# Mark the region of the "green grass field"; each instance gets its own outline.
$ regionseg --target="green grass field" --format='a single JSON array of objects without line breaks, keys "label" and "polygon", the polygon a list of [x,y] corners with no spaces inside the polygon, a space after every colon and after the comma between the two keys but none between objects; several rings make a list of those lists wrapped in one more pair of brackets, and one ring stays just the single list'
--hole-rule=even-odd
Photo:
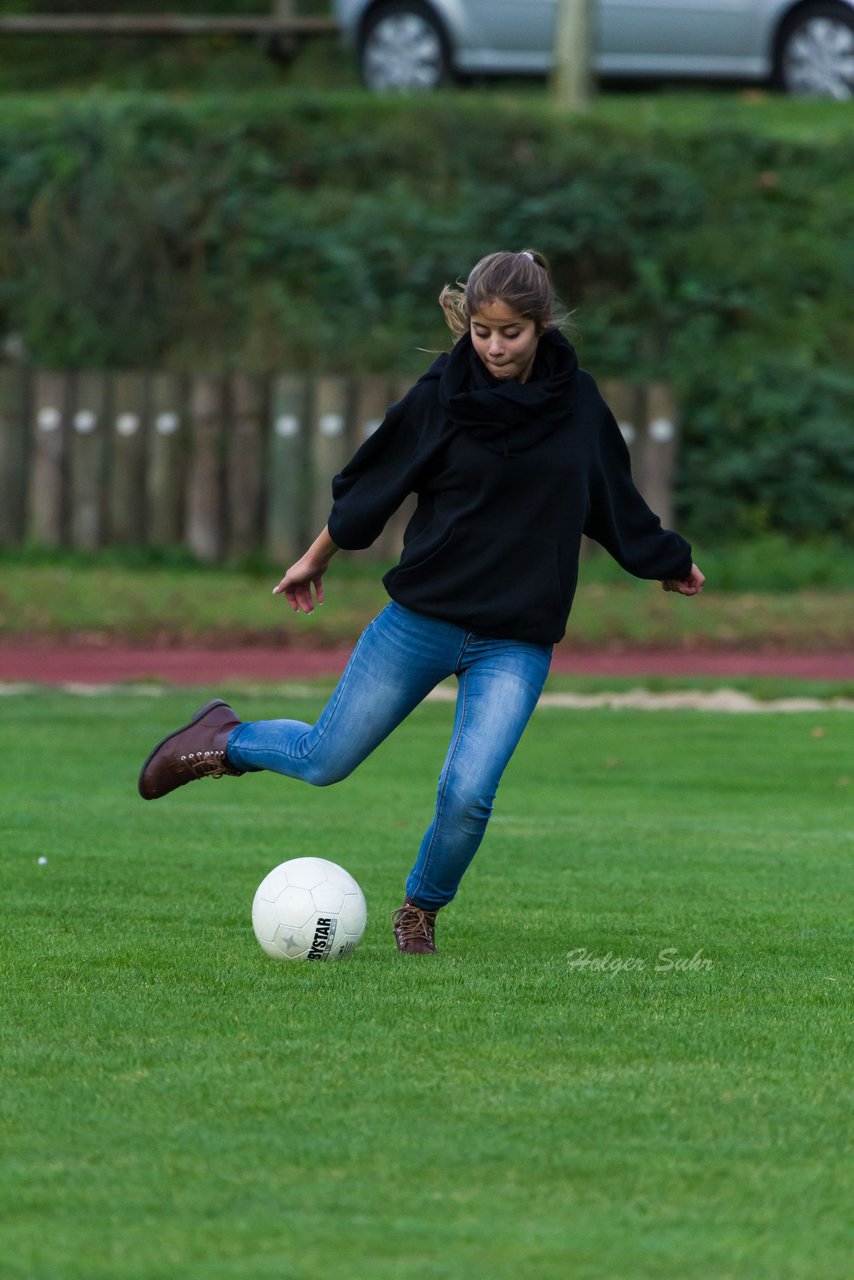
[{"label": "green grass field", "polygon": [[[850,1275],[850,1021],[852,716],[841,711],[785,715],[538,711],[505,779],[486,841],[455,904],[439,918],[439,957],[398,957],[387,925],[428,815],[453,708],[426,704],[348,781],[317,791],[268,775],[199,783],[152,805],[137,799],[136,772],[151,743],[195,706],[195,694],[79,697],[47,692],[2,698],[6,763],[0,778],[4,816],[3,1077],[0,1255],[7,1280],[169,1280],[357,1279],[502,1280],[839,1280]],[[250,908],[256,884],[279,860],[314,853],[345,863],[365,888],[369,927],[357,954],[340,965],[288,965],[267,959],[251,935]],[[318,697],[233,694],[242,716],[316,715]]]}]

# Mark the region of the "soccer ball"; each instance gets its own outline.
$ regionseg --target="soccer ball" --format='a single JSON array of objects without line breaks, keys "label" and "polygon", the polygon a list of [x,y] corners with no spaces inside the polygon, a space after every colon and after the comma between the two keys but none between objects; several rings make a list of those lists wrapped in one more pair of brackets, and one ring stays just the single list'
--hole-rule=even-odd
[{"label": "soccer ball", "polygon": [[355,949],[363,935],[367,916],[365,899],[359,885],[347,871],[335,863],[317,857],[304,857],[286,861],[269,872],[256,891],[252,909],[252,923],[255,934],[263,950],[272,957],[285,960],[318,960],[343,959]]}]

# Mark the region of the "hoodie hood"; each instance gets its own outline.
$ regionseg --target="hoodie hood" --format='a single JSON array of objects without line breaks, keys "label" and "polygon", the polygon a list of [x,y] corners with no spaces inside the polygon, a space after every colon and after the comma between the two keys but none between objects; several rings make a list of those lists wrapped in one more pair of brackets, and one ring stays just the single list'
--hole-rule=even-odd
[{"label": "hoodie hood", "polygon": [[572,346],[559,331],[545,330],[539,341],[530,377],[524,384],[512,379],[499,379],[490,374],[476,353],[469,333],[463,334],[450,353],[439,357],[421,380],[439,379],[439,403],[450,420],[493,451],[509,457],[524,451],[567,424],[572,411],[572,388],[578,368],[577,356]]}]

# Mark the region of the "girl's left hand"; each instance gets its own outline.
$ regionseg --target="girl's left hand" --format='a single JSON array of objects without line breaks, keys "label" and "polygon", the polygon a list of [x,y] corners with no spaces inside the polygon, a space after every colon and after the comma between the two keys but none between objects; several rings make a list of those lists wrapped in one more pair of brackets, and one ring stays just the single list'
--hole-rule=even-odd
[{"label": "girl's left hand", "polygon": [[663,580],[661,584],[664,591],[672,591],[687,596],[697,595],[703,588],[705,577],[696,565],[692,563],[691,572],[687,578],[679,580]]}]

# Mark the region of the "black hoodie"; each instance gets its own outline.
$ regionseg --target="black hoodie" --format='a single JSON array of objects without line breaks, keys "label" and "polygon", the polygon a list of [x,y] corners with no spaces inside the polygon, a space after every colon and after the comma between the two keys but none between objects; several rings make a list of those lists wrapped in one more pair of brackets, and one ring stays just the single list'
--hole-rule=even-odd
[{"label": "black hoodie", "polygon": [[400,562],[382,579],[391,598],[407,607],[485,635],[550,645],[563,637],[576,586],[582,532],[596,540],[632,575],[650,579],[686,578],[691,571],[691,548],[676,532],[664,530],[633,484],[626,444],[592,377],[578,367],[575,351],[557,330],[547,330],[541,338],[528,382],[494,379],[477,356],[468,334],[447,354],[440,356],[334,479],[329,534],[341,548],[369,547],[409,492],[418,494],[418,505],[407,527]]}]

